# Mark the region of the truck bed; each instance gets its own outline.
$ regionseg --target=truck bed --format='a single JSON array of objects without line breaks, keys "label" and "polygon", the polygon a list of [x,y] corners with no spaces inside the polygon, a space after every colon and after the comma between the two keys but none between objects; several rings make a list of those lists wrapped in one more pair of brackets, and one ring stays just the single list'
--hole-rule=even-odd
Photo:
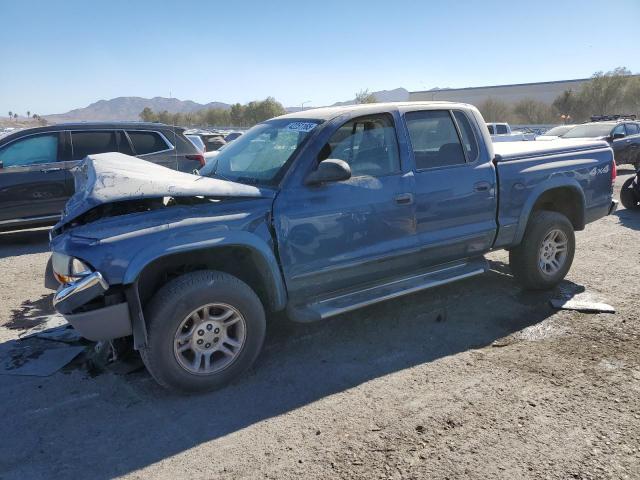
[{"label": "truck bed", "polygon": [[546,142],[519,142],[494,144],[495,165],[499,182],[498,205],[498,223],[499,231],[494,246],[496,248],[509,248],[516,245],[521,241],[533,203],[545,192],[555,189],[565,191],[556,201],[561,205],[582,205],[584,214],[573,225],[578,231],[587,223],[607,214],[611,206],[611,166],[613,162],[613,153],[609,145],[603,141],[566,140],[560,139]]},{"label": "truck bed", "polygon": [[501,162],[517,160],[536,157],[577,153],[592,150],[597,150],[610,147],[606,142],[598,140],[581,140],[557,139],[552,141],[538,142],[533,141],[529,142],[502,142],[493,144],[496,162]]}]

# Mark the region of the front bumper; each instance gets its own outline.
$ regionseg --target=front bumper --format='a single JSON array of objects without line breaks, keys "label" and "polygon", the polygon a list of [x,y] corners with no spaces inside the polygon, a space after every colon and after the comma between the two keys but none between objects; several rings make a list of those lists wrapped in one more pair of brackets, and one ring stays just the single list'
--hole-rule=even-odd
[{"label": "front bumper", "polygon": [[132,334],[131,320],[127,301],[91,309],[80,309],[96,298],[105,294],[110,287],[99,272],[92,273],[74,282],[60,286],[54,296],[53,303],[56,310],[63,315],[68,322],[85,338],[95,341],[104,341],[127,336]]},{"label": "front bumper", "polygon": [[54,296],[53,301],[53,305],[58,312],[64,314],[70,313],[94,299],[108,290],[109,286],[102,276],[99,272],[94,272],[72,283],[61,285]]},{"label": "front bumper", "polygon": [[132,335],[132,327],[128,305],[126,302],[92,310],[75,314],[64,314],[65,319],[79,332],[81,336],[89,340],[96,341],[105,341],[127,336]]}]

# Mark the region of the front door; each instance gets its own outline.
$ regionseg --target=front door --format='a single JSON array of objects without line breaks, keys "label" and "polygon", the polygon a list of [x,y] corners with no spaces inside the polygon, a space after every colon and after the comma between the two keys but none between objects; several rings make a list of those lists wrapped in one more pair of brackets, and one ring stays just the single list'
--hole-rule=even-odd
[{"label": "front door", "polygon": [[353,176],[345,181],[309,186],[303,184],[286,188],[278,195],[274,207],[279,253],[288,290],[292,300],[329,295],[340,290],[360,288],[368,284],[378,283],[410,269],[415,248],[415,234],[412,174],[402,170],[393,116],[386,114],[354,118],[338,128],[314,160],[318,162],[328,158],[345,160],[350,166]]},{"label": "front door", "polygon": [[53,132],[44,134],[31,135],[14,141],[0,149],[0,227],[9,225],[15,221],[34,219],[52,220],[59,216],[68,198],[72,194],[67,181],[70,174],[66,170],[63,162],[59,161],[62,150],[63,133]]},{"label": "front door", "polygon": [[404,116],[409,135],[415,165],[416,215],[417,240],[421,251],[416,257],[416,262],[425,267],[481,255],[490,249],[496,233],[497,184],[494,166],[486,151],[481,150],[470,119],[463,111],[435,110],[406,112]]},{"label": "front door", "polygon": [[[614,151],[614,155],[615,161],[617,165],[625,164],[629,162],[629,155],[630,147],[629,149],[631,143],[627,137],[626,139],[626,132],[624,124],[620,123],[613,129],[611,133],[612,143],[612,148]],[[615,135],[622,135],[622,137],[614,139]]]}]

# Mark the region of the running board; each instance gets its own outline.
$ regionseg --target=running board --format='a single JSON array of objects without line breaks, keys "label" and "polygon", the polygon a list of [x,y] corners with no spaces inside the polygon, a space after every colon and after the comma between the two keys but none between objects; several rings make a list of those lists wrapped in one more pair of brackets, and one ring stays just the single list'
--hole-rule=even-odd
[{"label": "running board", "polygon": [[300,306],[289,306],[288,312],[291,319],[300,322],[309,322],[324,319],[380,302],[449,283],[484,273],[488,270],[488,264],[484,257],[463,262],[458,262],[437,267],[409,277],[399,279],[383,284],[317,301],[308,305]]}]

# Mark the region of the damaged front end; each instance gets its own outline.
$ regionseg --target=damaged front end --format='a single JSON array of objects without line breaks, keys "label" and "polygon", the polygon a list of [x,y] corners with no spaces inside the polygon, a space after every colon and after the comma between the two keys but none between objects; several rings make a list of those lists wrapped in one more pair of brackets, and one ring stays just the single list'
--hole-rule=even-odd
[{"label": "damaged front end", "polygon": [[47,269],[45,286],[57,288],[53,302],[56,310],[63,315],[83,337],[96,342],[133,335],[137,349],[145,345],[146,333],[136,278],[126,279],[131,266],[150,253],[160,256],[179,248],[213,238],[230,229],[247,230],[262,222],[256,221],[268,215],[274,192],[247,185],[178,172],[136,158],[114,153],[88,156],[76,170],[76,193],[67,204],[61,220],[51,231],[52,256]]}]

